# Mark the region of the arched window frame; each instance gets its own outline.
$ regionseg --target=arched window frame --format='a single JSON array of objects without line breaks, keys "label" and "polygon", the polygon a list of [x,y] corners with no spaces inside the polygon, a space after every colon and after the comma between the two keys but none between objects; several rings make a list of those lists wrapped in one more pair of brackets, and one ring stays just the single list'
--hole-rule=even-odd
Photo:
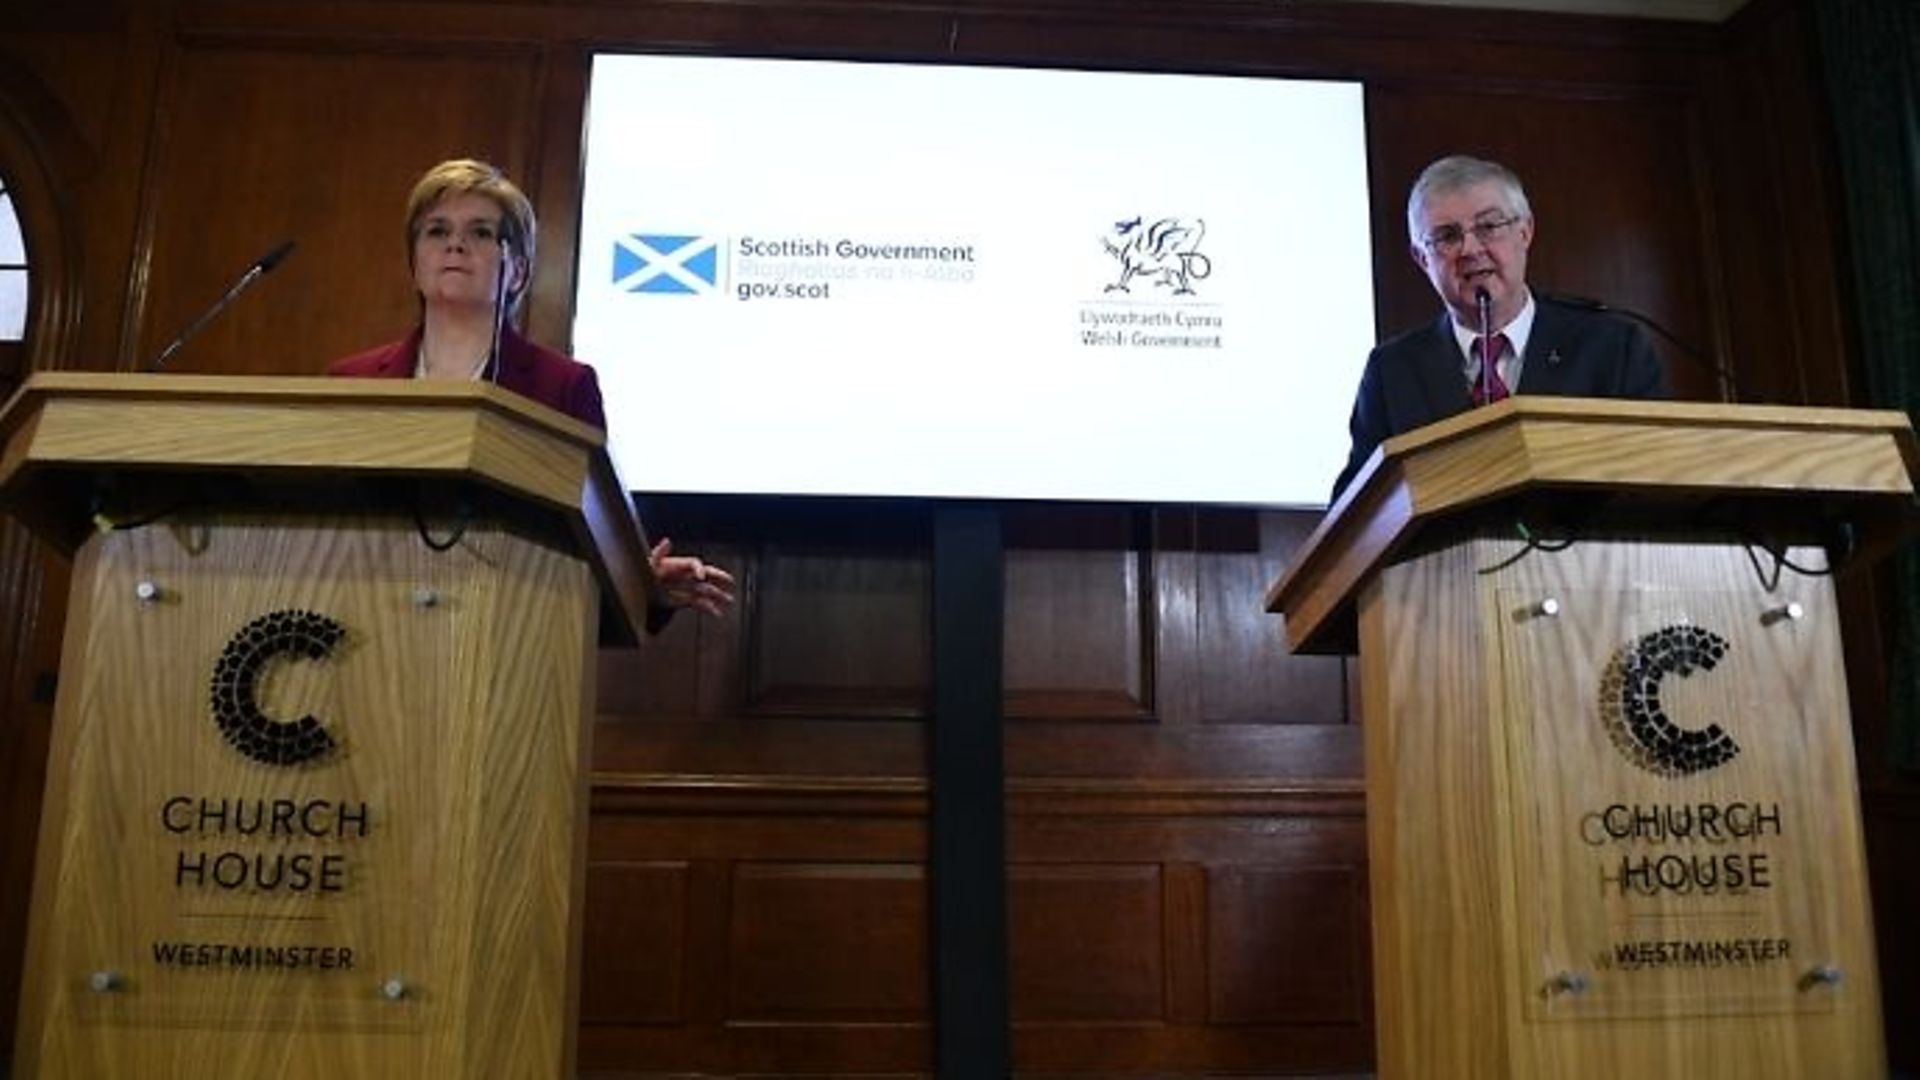
[{"label": "arched window frame", "polygon": [[31,253],[27,250],[24,223],[20,220],[13,187],[4,172],[0,172],[0,236],[10,235],[19,239],[17,250],[9,250],[13,245],[0,246],[0,311],[15,310],[19,312],[17,321],[12,317],[0,318],[0,344],[19,346],[24,342],[32,293]]},{"label": "arched window frame", "polygon": [[70,210],[62,214],[64,186],[57,180],[62,164],[86,163],[86,150],[61,105],[30,79],[0,67],[0,180],[20,229],[29,282],[22,340],[0,341],[0,400],[7,398],[32,371],[72,366],[79,304],[77,219]]},{"label": "arched window frame", "polygon": [[0,164],[0,231],[11,232],[20,237],[19,252],[0,252],[0,310],[11,310],[14,298],[7,293],[16,288],[21,290],[18,300],[19,315],[17,321],[11,316],[0,320],[0,402],[23,380],[28,364],[25,339],[31,326],[33,277],[30,252],[26,238],[26,227],[17,206],[18,192]]}]

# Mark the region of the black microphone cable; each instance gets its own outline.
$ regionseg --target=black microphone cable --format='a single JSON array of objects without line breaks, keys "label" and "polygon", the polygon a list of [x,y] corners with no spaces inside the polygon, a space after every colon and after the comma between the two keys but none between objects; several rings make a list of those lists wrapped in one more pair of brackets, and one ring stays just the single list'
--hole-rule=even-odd
[{"label": "black microphone cable", "polygon": [[1651,317],[1631,309],[1614,306],[1603,301],[1586,297],[1534,289],[1533,294],[1536,299],[1583,311],[1615,315],[1646,327],[1673,346],[1686,360],[1715,377],[1723,386],[1730,401],[1738,402],[1742,399],[1739,386],[1731,370]]}]

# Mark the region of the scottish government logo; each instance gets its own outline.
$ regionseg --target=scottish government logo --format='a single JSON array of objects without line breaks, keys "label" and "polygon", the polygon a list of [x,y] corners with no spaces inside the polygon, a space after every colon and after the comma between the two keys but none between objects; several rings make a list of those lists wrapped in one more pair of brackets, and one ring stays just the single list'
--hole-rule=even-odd
[{"label": "scottish government logo", "polygon": [[633,233],[616,239],[613,244],[612,283],[625,292],[661,295],[709,295],[717,290],[720,240],[698,236]]},{"label": "scottish government logo", "polygon": [[1699,773],[1721,766],[1738,755],[1741,748],[1718,723],[1695,729],[1683,728],[1669,716],[1661,700],[1661,685],[1670,676],[1690,677],[1697,672],[1711,672],[1727,654],[1730,642],[1708,629],[1686,624],[1668,626],[1644,635],[1617,651],[1604,673],[1600,694],[1601,714],[1614,745],[1635,765],[1669,779]]},{"label": "scottish government logo", "polygon": [[257,703],[259,677],[270,661],[282,656],[318,661],[328,656],[344,637],[344,628],[336,621],[314,612],[290,609],[272,612],[250,621],[232,636],[217,662],[211,682],[211,705],[214,721],[229,744],[250,759],[267,765],[296,766],[319,759],[334,748],[334,740],[317,718],[309,714],[288,722],[267,717]]}]

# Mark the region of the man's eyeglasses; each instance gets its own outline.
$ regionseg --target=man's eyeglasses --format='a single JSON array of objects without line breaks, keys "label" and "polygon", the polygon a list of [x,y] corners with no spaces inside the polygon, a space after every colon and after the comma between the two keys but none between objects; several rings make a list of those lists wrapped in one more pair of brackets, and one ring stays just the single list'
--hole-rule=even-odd
[{"label": "man's eyeglasses", "polygon": [[1456,225],[1444,226],[1434,230],[1421,240],[1423,245],[1430,253],[1449,257],[1456,254],[1463,248],[1466,237],[1469,233],[1484,247],[1505,236],[1508,230],[1522,219],[1515,216],[1502,219],[1481,220],[1464,229]]},{"label": "man's eyeglasses", "polygon": [[501,240],[499,223],[486,221],[470,222],[456,230],[451,223],[441,220],[430,220],[419,230],[418,237],[419,241],[443,245],[448,244],[457,236],[464,246],[483,249],[495,246]]}]

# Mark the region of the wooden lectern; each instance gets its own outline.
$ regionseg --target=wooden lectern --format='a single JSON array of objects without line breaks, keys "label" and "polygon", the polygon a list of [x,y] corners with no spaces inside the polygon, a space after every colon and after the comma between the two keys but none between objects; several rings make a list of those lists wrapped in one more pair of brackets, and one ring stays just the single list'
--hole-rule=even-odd
[{"label": "wooden lectern", "polygon": [[1833,570],[1867,561],[1904,537],[1914,519],[1915,435],[1903,413],[1518,397],[1386,442],[1267,596],[1295,651],[1360,651],[1380,1076],[1388,1078],[1874,1078],[1886,1070]]},{"label": "wooden lectern", "polygon": [[572,1077],[596,641],[634,642],[651,582],[642,534],[596,430],[488,385],[343,380],[37,374],[0,415],[0,496],[7,510],[75,560],[37,859],[16,1065],[20,1077]]}]

